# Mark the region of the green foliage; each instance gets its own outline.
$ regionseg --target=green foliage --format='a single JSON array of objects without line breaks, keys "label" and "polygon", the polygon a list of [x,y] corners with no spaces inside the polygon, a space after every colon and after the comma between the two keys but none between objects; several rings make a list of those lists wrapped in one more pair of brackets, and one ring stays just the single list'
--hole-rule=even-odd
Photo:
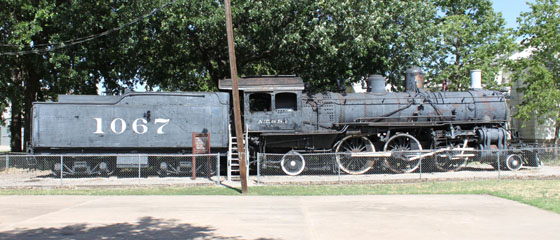
[{"label": "green foliage", "polygon": [[522,105],[519,106],[515,116],[522,119],[527,120],[534,118],[536,112],[539,119],[558,118],[558,107],[560,103],[560,89],[557,87],[553,87],[558,85],[558,81],[547,67],[542,63],[527,59],[523,59],[518,61],[515,66],[523,70],[517,75],[522,79],[525,86],[519,89],[524,93],[522,100]]},{"label": "green foliage", "polygon": [[[126,87],[132,87],[137,80],[138,63],[130,59],[136,59],[136,53],[133,49],[134,44],[130,41],[134,28],[123,28],[110,36],[100,35],[99,34],[126,24],[133,18],[143,14],[152,7],[145,3],[158,4],[152,1],[128,1],[124,0],[106,1],[46,1],[10,0],[4,2],[0,11],[0,18],[3,22],[0,28],[0,52],[9,54],[0,54],[0,78],[7,87],[0,90],[0,107],[11,101],[13,114],[24,116],[23,125],[12,119],[13,126],[12,139],[19,138],[18,133],[22,126],[25,130],[24,144],[30,140],[30,115],[32,102],[53,99],[59,94],[73,93],[78,94],[97,94],[97,84],[103,80],[107,90],[114,93],[122,91]],[[22,149],[13,142],[12,149],[17,152]]]},{"label": "green foliage", "polygon": [[[112,95],[138,84],[146,84],[149,89],[207,91],[217,90],[217,80],[230,77],[223,4],[221,0],[178,0],[169,5],[170,0],[53,1],[5,0],[0,11],[0,52],[17,55],[0,55],[0,107],[12,102],[25,119],[24,127],[29,130],[31,102],[54,99],[59,94],[96,94],[99,82]],[[511,47],[511,39],[500,15],[494,12],[488,0],[451,1],[447,0],[417,1],[349,1],[327,0],[315,1],[285,0],[271,1],[237,0],[232,3],[232,9],[238,70],[241,76],[254,75],[295,74],[301,76],[312,91],[337,90],[340,80],[356,81],[369,74],[383,74],[395,90],[402,89],[404,72],[410,65],[417,65],[428,71],[427,85],[433,87],[445,80],[451,82],[451,89],[460,90],[467,88],[469,71],[474,68],[483,69],[485,86],[494,87],[493,75],[498,72],[502,59]],[[25,140],[29,140],[30,134],[26,131]],[[166,5],[157,11],[151,10]]]},{"label": "green foliage", "polygon": [[[238,69],[241,75],[284,74],[296,74],[302,77],[314,91],[337,89],[337,80],[346,79],[356,80],[368,74],[379,73],[388,76],[391,83],[397,83],[408,65],[421,64],[423,58],[434,46],[428,43],[432,37],[435,9],[431,4],[418,1],[358,1],[305,1],[291,0],[269,1],[238,0],[233,3],[232,10]],[[224,8],[218,1],[184,1],[176,6],[158,14],[156,18],[150,20],[145,31],[158,33],[152,35],[146,34],[137,52],[142,52],[140,76],[150,86],[158,86],[168,90],[196,90],[215,89],[218,80],[229,76],[228,54],[224,21]]]},{"label": "green foliage", "polygon": [[434,87],[446,81],[450,90],[467,90],[470,85],[470,70],[481,69],[483,73],[482,83],[485,88],[497,88],[495,79],[515,45],[509,29],[505,28],[505,22],[501,15],[493,10],[491,0],[470,0],[466,1],[434,0],[441,14],[436,20],[439,32],[438,43],[438,51],[432,55],[429,76],[432,80],[427,85]]},{"label": "green foliage", "polygon": [[516,34],[523,39],[521,43],[523,49],[527,49],[531,51],[531,56],[526,59],[519,59],[510,65],[514,79],[519,79],[523,81],[523,87],[519,90],[524,94],[521,105],[519,106],[515,116],[524,120],[528,120],[534,117],[540,120],[550,118],[556,120],[556,133],[555,137],[558,139],[560,124],[560,63],[558,59],[560,55],[560,44],[558,40],[560,37],[560,3],[556,0],[537,0],[533,3],[529,3],[532,11],[523,13],[517,20],[520,26]]}]

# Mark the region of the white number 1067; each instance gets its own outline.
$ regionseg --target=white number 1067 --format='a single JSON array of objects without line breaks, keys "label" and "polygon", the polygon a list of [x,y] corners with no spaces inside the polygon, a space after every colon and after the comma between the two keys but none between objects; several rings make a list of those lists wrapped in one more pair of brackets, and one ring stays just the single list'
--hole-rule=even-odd
[{"label": "white number 1067", "polygon": [[[114,118],[110,123],[110,128],[111,132],[118,135],[124,133],[127,128],[127,123],[121,118]],[[133,121],[131,127],[133,132],[137,134],[144,134],[148,132],[148,122],[143,118],[138,118]],[[164,129],[163,129],[170,121],[170,119],[155,118],[154,124],[161,124],[157,129],[156,134],[165,134]],[[102,118],[93,118],[96,122],[96,130],[93,134],[104,134],[102,123],[103,123]]]}]

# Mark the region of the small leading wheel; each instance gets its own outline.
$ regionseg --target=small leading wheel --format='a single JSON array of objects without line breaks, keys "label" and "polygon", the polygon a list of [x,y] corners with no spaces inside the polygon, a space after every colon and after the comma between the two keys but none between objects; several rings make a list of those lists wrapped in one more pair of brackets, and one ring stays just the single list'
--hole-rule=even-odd
[{"label": "small leading wheel", "polygon": [[99,168],[99,175],[104,176],[110,176],[114,174],[115,170],[114,166],[113,166],[109,160],[104,160],[100,162],[99,163],[97,167]]},{"label": "small leading wheel", "polygon": [[523,159],[519,155],[515,154],[510,154],[512,155],[507,156],[506,161],[505,161],[507,169],[508,169],[511,171],[516,171],[520,169],[522,167],[523,163]]},{"label": "small leading wheel", "polygon": [[434,158],[434,165],[437,170],[446,172],[453,171],[457,171],[461,169],[466,166],[469,157],[461,156],[465,152],[454,150],[452,145],[451,150],[440,153],[442,154],[437,154]]},{"label": "small leading wheel", "polygon": [[169,171],[168,164],[168,163],[164,161],[160,162],[159,170],[158,168],[156,171],[160,178],[161,177],[166,177],[168,174],[168,169]]},{"label": "small leading wheel", "polygon": [[52,164],[52,168],[51,168],[53,173],[55,176],[56,177],[60,177],[61,175],[61,171],[62,165],[58,162],[53,162]]},{"label": "small leading wheel", "polygon": [[303,156],[299,153],[294,151],[290,151],[283,156],[281,160],[281,167],[284,172],[288,175],[293,176],[299,175],[304,169],[305,167],[305,161]]},{"label": "small leading wheel", "polygon": [[419,156],[421,153],[422,147],[420,143],[417,139],[412,136],[408,134],[398,134],[391,137],[386,143],[384,147],[384,151],[392,151],[392,157],[386,158],[384,164],[387,168],[396,173],[409,173],[415,171],[420,165],[421,159]]},{"label": "small leading wheel", "polygon": [[[371,157],[353,157],[348,154],[336,154],[336,160],[340,168],[345,172],[349,174],[356,175],[365,173],[373,167],[374,161]],[[347,153],[370,152],[376,152],[373,144],[368,138],[360,136],[348,136],[343,138],[336,148],[336,153]]]}]

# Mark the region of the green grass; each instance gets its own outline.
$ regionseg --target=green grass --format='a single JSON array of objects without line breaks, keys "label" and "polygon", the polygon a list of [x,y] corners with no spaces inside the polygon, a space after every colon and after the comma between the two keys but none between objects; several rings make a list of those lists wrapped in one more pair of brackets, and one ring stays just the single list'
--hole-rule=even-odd
[{"label": "green grass", "polygon": [[516,201],[558,213],[560,213],[560,180],[482,180],[480,181],[435,182],[399,184],[348,185],[324,186],[277,186],[255,187],[249,189],[251,195],[356,195],[379,194],[383,195],[392,194],[486,194]]},{"label": "green grass", "polygon": [[[435,182],[396,184],[322,185],[257,186],[249,188],[249,195],[303,196],[316,195],[376,195],[399,194],[487,194],[528,204],[537,207],[555,212],[560,214],[560,180],[479,180],[475,181]],[[216,186],[209,187],[148,187],[108,189],[66,189],[62,188],[50,189],[8,189],[0,190],[0,195],[239,195],[239,189]]]}]

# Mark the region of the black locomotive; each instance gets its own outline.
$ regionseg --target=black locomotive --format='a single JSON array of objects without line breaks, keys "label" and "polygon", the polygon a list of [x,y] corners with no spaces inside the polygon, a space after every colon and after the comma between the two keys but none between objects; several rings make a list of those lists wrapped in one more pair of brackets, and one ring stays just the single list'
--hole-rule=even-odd
[{"label": "black locomotive", "polygon": [[[337,152],[337,162],[343,171],[350,174],[361,174],[370,170],[376,162],[383,161],[383,166],[396,173],[411,172],[417,170],[423,157],[433,159],[436,168],[447,171],[460,169],[472,155],[465,153],[469,149],[486,150],[490,149],[499,151],[507,149],[508,134],[505,128],[508,115],[505,95],[500,92],[476,88],[463,92],[430,92],[423,89],[423,77],[419,68],[410,68],[406,74],[406,92],[387,92],[384,77],[377,75],[369,76],[367,93],[340,93],[328,92],[311,95],[305,92],[302,78],[291,76],[248,77],[239,79],[239,89],[242,94],[242,111],[252,157],[257,152],[281,153],[295,155],[304,152]],[[230,102],[231,80],[225,79],[219,82],[219,88],[225,92],[211,93],[190,92],[176,93],[131,93],[120,96],[60,96],[59,102],[35,103],[33,109],[32,139],[31,146],[36,153],[143,153],[150,154],[191,152],[193,144],[190,137],[193,132],[210,132],[212,152],[227,152],[230,133],[228,126],[231,121]],[[304,160],[301,156],[285,162],[282,168],[286,174],[296,175],[303,171]],[[99,160],[96,166],[102,165],[106,174],[117,168],[126,166],[128,160],[124,159]],[[146,160],[146,165],[157,168],[166,167],[175,163],[153,163]],[[519,168],[521,163],[512,161],[512,169]],[[482,159],[490,159],[496,155],[486,154]],[[411,154],[398,154],[407,151]]]}]

